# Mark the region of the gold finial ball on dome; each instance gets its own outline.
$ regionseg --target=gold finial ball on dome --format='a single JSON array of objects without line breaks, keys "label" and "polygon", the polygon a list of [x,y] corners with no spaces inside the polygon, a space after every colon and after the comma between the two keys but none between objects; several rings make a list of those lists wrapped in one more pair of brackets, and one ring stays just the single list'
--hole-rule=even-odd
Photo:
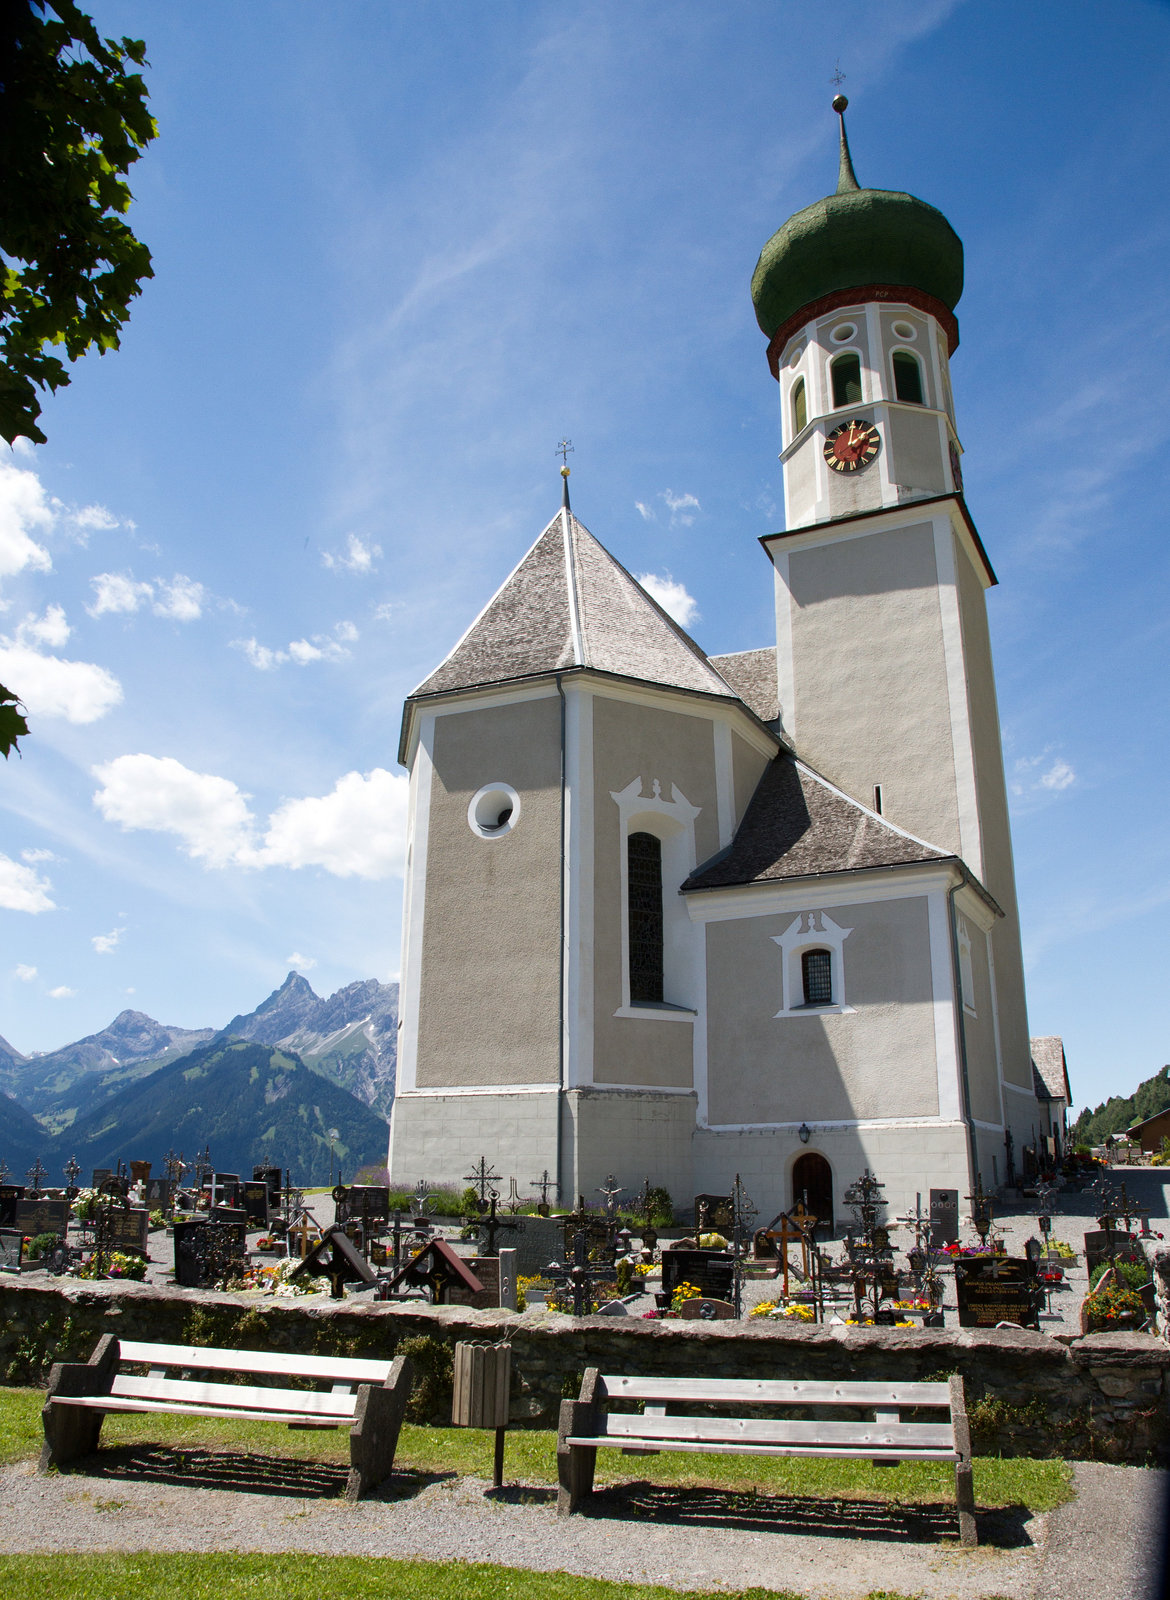
[{"label": "gold finial ball on dome", "polygon": [[832,109],[841,115],[847,108],[849,103],[847,97],[842,94],[838,94],[833,98],[832,105]]},{"label": "gold finial ball on dome", "polygon": [[571,472],[566,463],[560,470],[561,475],[565,480],[570,476]]}]

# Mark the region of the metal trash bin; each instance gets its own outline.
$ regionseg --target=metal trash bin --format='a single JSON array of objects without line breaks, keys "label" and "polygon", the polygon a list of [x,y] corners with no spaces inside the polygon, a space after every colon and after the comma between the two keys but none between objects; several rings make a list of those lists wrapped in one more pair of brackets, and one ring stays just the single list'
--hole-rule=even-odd
[{"label": "metal trash bin", "polygon": [[502,1486],[504,1438],[510,1410],[511,1351],[510,1343],[459,1342],[455,1348],[452,1422],[454,1426],[495,1429],[495,1442],[493,1484],[497,1489]]}]

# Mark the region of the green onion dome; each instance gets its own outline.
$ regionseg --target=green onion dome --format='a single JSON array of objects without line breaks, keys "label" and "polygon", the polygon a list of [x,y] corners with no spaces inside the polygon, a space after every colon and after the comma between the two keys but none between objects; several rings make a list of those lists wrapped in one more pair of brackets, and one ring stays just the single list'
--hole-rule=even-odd
[{"label": "green onion dome", "polygon": [[849,290],[876,288],[908,290],[908,295],[883,293],[865,298],[902,299],[938,314],[957,345],[957,325],[952,315],[963,288],[963,244],[939,210],[907,193],[860,188],[853,170],[844,124],[845,96],[837,96],[832,104],[841,115],[838,191],[792,215],[764,246],[752,277],[751,291],[759,326],[775,346],[778,332],[789,338],[798,313],[828,300],[825,311],[849,302]]}]

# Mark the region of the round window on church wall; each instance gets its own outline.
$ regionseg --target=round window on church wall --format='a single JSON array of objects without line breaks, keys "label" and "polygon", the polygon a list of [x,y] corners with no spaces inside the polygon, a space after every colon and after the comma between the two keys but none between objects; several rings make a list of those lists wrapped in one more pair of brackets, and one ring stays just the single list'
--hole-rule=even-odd
[{"label": "round window on church wall", "polygon": [[910,341],[916,339],[916,329],[908,323],[900,321],[893,324],[893,333],[900,339]]},{"label": "round window on church wall", "polygon": [[480,788],[472,798],[468,808],[468,824],[477,836],[487,839],[502,837],[512,830],[520,816],[520,797],[513,787],[503,782],[494,782]]},{"label": "round window on church wall", "polygon": [[844,323],[834,328],[831,333],[831,339],[838,344],[845,343],[856,335],[856,325],[852,323]]}]

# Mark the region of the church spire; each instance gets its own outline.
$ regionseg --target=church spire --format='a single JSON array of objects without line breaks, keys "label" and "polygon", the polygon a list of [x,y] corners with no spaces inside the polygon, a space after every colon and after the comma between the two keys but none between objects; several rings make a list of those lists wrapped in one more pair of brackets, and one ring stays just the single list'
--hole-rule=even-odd
[{"label": "church spire", "polygon": [[562,508],[567,511],[571,509],[569,495],[569,479],[571,470],[567,463],[567,454],[573,452],[572,441],[564,437],[557,447],[554,453],[560,455],[562,459],[562,468],[560,469],[563,482]]},{"label": "church spire", "polygon": [[848,106],[848,98],[841,93],[833,98],[832,107],[840,117],[840,150],[838,183],[836,193],[841,194],[860,189],[852,163],[844,118],[844,113]]}]

